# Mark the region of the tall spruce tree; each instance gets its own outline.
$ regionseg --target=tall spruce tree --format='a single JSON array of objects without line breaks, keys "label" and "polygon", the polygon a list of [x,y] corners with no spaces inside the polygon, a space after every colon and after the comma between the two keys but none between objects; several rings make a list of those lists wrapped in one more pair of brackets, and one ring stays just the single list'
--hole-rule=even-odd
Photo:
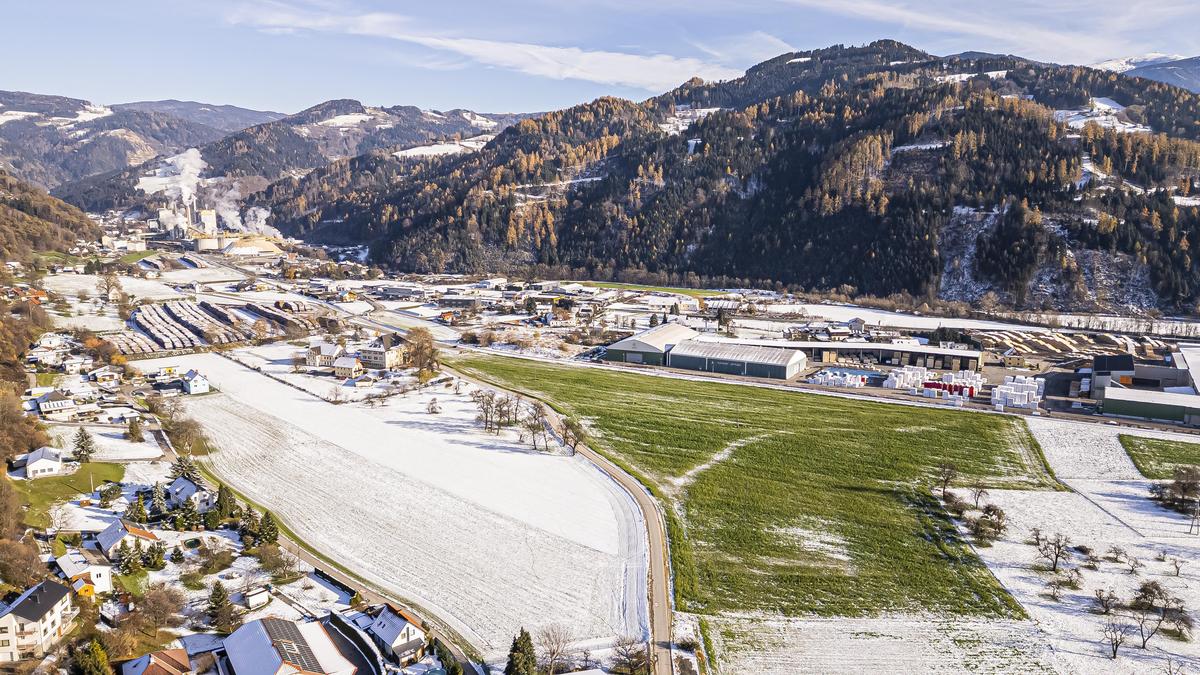
[{"label": "tall spruce tree", "polygon": [[144,436],[141,427],[141,423],[139,418],[135,417],[129,420],[127,430],[125,435],[130,440],[134,442],[139,443],[144,441]]},{"label": "tall spruce tree", "polygon": [[151,508],[154,513],[160,515],[166,513],[168,509],[165,494],[165,489],[160,481],[154,484],[152,491],[152,501]]},{"label": "tall spruce tree", "polygon": [[537,675],[537,658],[531,635],[522,627],[518,635],[514,639],[511,645],[507,663],[503,675]]},{"label": "tall spruce tree", "polygon": [[93,438],[89,432],[81,426],[73,438],[73,448],[75,460],[82,464],[90,462],[95,450],[95,443]]},{"label": "tall spruce tree", "polygon": [[198,485],[201,483],[201,476],[198,465],[192,456],[187,453],[181,453],[173,463],[168,477],[172,480],[182,477]]},{"label": "tall spruce tree", "polygon": [[259,528],[259,539],[262,543],[273,544],[277,542],[279,537],[279,530],[275,518],[269,510],[264,512]]},{"label": "tall spruce tree", "polygon": [[139,494],[128,506],[124,514],[125,518],[134,522],[143,524],[148,521],[148,515],[146,511],[142,497]]}]

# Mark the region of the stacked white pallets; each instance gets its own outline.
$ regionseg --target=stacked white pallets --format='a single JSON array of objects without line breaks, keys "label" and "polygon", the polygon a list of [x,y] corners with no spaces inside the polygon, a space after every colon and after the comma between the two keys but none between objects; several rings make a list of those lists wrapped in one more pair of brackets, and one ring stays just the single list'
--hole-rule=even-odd
[{"label": "stacked white pallets", "polygon": [[928,381],[930,376],[929,372],[925,367],[917,366],[905,366],[892,370],[889,374],[888,378],[884,381],[883,386],[890,389],[921,389],[924,382]]},{"label": "stacked white pallets", "polygon": [[1013,407],[1037,410],[1044,394],[1045,380],[1024,376],[1006,376],[1004,383],[993,388],[991,402],[998,407]]},{"label": "stacked white pallets", "polygon": [[841,373],[822,370],[810,378],[809,382],[814,384],[847,388],[860,388],[865,387],[867,378],[864,376],[850,373]]},{"label": "stacked white pallets", "polygon": [[966,370],[944,373],[941,379],[942,382],[948,384],[959,384],[968,387],[972,387],[977,390],[981,390],[986,381],[982,374],[974,371]]}]

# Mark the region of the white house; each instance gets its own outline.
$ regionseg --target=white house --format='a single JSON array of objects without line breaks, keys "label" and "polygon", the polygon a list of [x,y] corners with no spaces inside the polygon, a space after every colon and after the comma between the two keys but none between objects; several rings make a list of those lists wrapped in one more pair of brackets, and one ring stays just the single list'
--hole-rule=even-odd
[{"label": "white house", "polygon": [[190,395],[207,393],[211,391],[211,387],[207,378],[198,371],[193,369],[187,372],[182,379],[185,392]]},{"label": "white house", "polygon": [[420,659],[425,646],[425,635],[412,618],[406,616],[404,612],[385,604],[366,631],[378,645],[387,657],[405,665]]},{"label": "white house", "polygon": [[73,622],[77,612],[72,604],[70,590],[64,585],[51,581],[45,581],[26,590],[0,614],[0,662],[12,662],[28,658],[41,658],[51,651],[55,644],[73,628]]},{"label": "white house", "polygon": [[136,524],[123,519],[119,519],[111,524],[97,535],[96,541],[97,547],[110,561],[114,560],[123,541],[129,547],[135,546],[136,542],[141,541],[144,547],[160,540],[153,532]]},{"label": "white house", "polygon": [[62,459],[60,451],[48,446],[43,446],[27,454],[22,462],[25,468],[27,478],[36,478],[60,474],[62,470]]},{"label": "white house", "polygon": [[78,374],[92,365],[93,361],[91,357],[80,355],[71,355],[62,359],[60,366],[63,372],[69,374]]},{"label": "white house", "polygon": [[350,378],[357,377],[363,373],[363,368],[361,363],[357,357],[351,356],[342,356],[335,360],[333,364],[334,372],[335,376],[341,378]]},{"label": "white house", "polygon": [[324,342],[311,346],[306,353],[306,365],[313,367],[332,367],[337,359],[343,356],[345,352],[343,346],[333,343],[326,343]]},{"label": "white house", "polygon": [[215,502],[215,496],[208,490],[187,478],[181,476],[172,481],[165,489],[165,496],[169,507],[176,508],[181,506],[187,501],[191,500],[199,512],[204,512],[210,509]]},{"label": "white house", "polygon": [[112,592],[112,566],[96,552],[85,549],[81,550],[71,549],[65,554],[56,558],[55,562],[75,591],[80,594],[90,597],[99,594]]},{"label": "white house", "polygon": [[44,417],[60,421],[67,421],[75,414],[77,406],[76,401],[56,390],[37,398],[38,411]]}]

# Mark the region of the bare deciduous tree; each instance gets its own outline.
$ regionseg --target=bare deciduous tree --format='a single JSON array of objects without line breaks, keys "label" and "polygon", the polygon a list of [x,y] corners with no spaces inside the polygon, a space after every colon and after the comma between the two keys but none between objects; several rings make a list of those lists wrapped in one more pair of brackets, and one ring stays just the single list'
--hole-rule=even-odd
[{"label": "bare deciduous tree", "polygon": [[1131,625],[1119,622],[1114,619],[1109,621],[1103,626],[1102,633],[1112,659],[1116,659],[1120,648],[1134,628]]},{"label": "bare deciduous tree", "polygon": [[1072,554],[1070,546],[1070,538],[1059,533],[1050,538],[1043,539],[1042,543],[1038,548],[1038,553],[1039,557],[1047,561],[1051,566],[1051,571],[1057,572],[1060,564],[1065,561],[1070,559]]},{"label": "bare deciduous tree", "polygon": [[980,502],[983,496],[989,494],[986,488],[980,481],[976,481],[972,485],[970,489],[974,502],[975,509],[980,509]]},{"label": "bare deciduous tree", "polygon": [[567,627],[559,623],[554,623],[541,628],[536,634],[534,638],[537,646],[541,652],[545,667],[548,675],[555,675],[559,672],[559,668],[565,668],[568,660],[567,655],[569,646],[572,641],[571,633]]},{"label": "bare deciduous tree", "polygon": [[625,673],[642,675],[649,672],[649,665],[645,642],[634,636],[622,636],[614,646],[612,660],[615,668]]},{"label": "bare deciduous tree", "polygon": [[1112,610],[1117,607],[1119,603],[1119,598],[1113,589],[1106,590],[1096,589],[1094,592],[1095,599],[1101,613],[1107,615],[1111,614]]},{"label": "bare deciduous tree", "polygon": [[955,464],[947,462],[940,465],[938,471],[938,478],[943,498],[945,497],[949,484],[957,478],[958,472]]}]

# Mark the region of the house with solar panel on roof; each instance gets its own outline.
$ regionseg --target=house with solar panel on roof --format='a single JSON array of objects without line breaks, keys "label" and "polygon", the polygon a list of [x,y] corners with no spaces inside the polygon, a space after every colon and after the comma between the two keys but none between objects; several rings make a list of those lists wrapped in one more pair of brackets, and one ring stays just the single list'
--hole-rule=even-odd
[{"label": "house with solar panel on roof", "polygon": [[373,675],[377,669],[370,666],[356,645],[331,621],[296,621],[275,617],[269,617],[245,623],[223,640],[223,672],[239,675]]}]

